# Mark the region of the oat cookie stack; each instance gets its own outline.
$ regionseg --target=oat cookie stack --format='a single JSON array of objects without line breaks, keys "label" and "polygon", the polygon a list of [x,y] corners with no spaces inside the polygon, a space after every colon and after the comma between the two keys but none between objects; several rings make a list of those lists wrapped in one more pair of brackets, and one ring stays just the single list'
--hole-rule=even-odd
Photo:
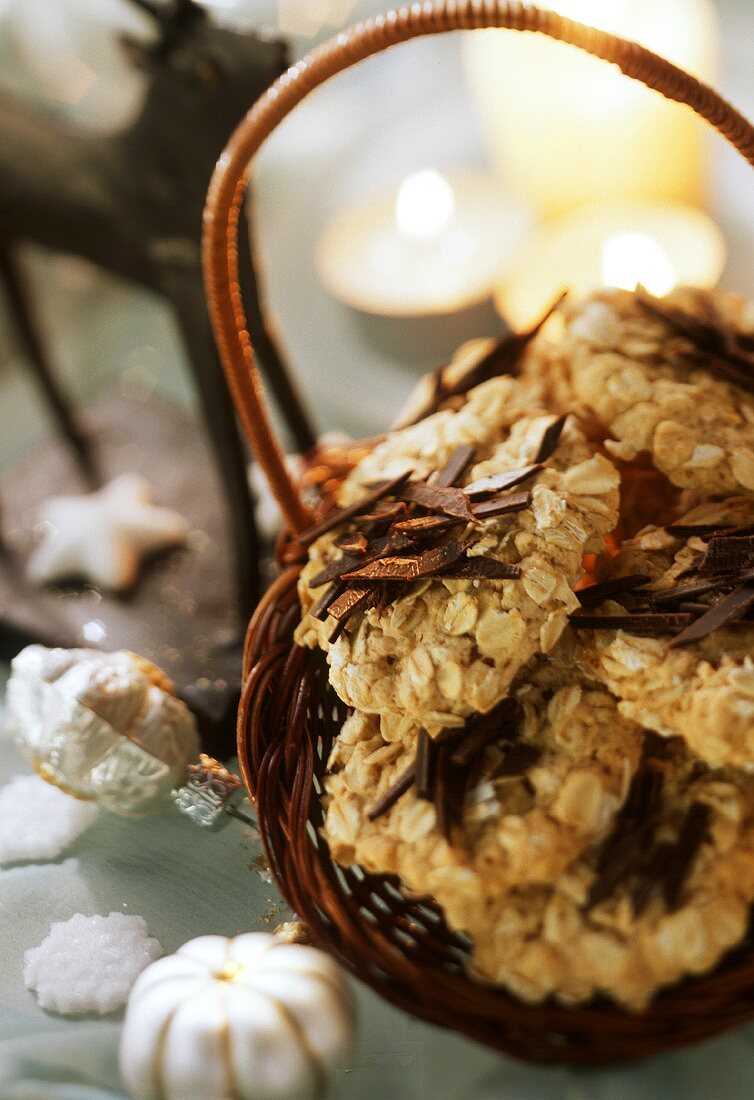
[{"label": "oat cookie stack", "polygon": [[660,301],[640,292],[603,292],[582,303],[564,303],[544,328],[491,346],[479,341],[425,383],[409,424],[388,435],[350,471],[334,509],[303,537],[309,555],[298,585],[303,614],[295,640],[326,652],[331,686],[351,710],[332,751],[325,795],[325,837],[337,862],[399,877],[406,892],[438,902],[450,927],[469,937],[469,971],[529,1002],[585,1003],[598,994],[639,1012],[661,988],[711,969],[747,935],[754,879],[754,312],[737,298],[686,290]]}]

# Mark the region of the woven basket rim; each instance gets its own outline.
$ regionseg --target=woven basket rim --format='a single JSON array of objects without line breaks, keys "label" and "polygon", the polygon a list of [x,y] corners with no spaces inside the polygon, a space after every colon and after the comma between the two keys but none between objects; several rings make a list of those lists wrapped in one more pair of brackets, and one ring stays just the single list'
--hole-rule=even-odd
[{"label": "woven basket rim", "polygon": [[[459,943],[430,908],[395,894],[392,883],[335,867],[317,830],[321,820],[320,789],[327,749],[344,715],[317,657],[293,644],[293,628],[300,614],[296,593],[298,569],[295,551],[252,619],[247,638],[239,729],[239,754],[246,783],[256,803],[263,840],[278,884],[291,905],[310,925],[316,942],[332,951],[353,972],[398,1006],[443,1027],[450,1027],[495,1048],[537,1062],[591,1064],[625,1061],[681,1046],[718,1033],[754,1017],[754,950],[749,942],[710,975],[689,981],[659,996],[642,1015],[633,1015],[608,1004],[568,1008],[553,1004],[526,1006],[497,989],[472,982],[458,966]],[[617,66],[627,76],[696,111],[754,165],[754,126],[712,89],[642,46],[515,0],[427,0],[373,18],[341,33],[293,66],[249,111],[222,153],[210,187],[205,214],[204,265],[208,300],[219,352],[241,424],[294,536],[310,523],[310,513],[287,469],[267,408],[246,323],[238,272],[238,224],[251,160],[276,126],[319,84],[376,53],[421,35],[495,27],[541,34],[566,42]]]},{"label": "woven basket rim", "polygon": [[658,994],[643,1013],[632,1013],[603,998],[575,1007],[549,1001],[537,1006],[521,1002],[503,989],[471,979],[462,969],[463,939],[449,930],[434,903],[405,896],[394,876],[372,876],[360,869],[336,867],[319,832],[322,821],[320,794],[330,747],[348,711],[329,686],[324,654],[296,646],[292,635],[301,613],[296,589],[300,565],[286,567],[263,599],[249,630],[238,731],[239,761],[254,804],[269,863],[282,894],[300,918],[310,926],[315,943],[335,955],[353,974],[397,1006],[431,1023],[458,1031],[492,1048],[535,1063],[589,1065],[623,1063],[707,1039],[754,1018],[754,943],[750,935],[709,974],[686,980]]}]

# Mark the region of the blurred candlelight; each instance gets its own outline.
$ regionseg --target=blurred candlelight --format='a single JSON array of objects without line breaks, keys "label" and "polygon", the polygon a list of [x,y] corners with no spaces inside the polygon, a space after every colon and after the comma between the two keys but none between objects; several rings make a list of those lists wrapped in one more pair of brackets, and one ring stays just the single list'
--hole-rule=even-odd
[{"label": "blurred candlelight", "polygon": [[432,168],[409,175],[399,186],[342,212],[322,235],[317,251],[317,269],[324,284],[341,301],[365,312],[395,316],[414,316],[454,312],[489,298],[532,223],[525,206],[505,194],[497,181],[479,172],[458,173],[449,179]]},{"label": "blurred candlelight", "polygon": [[580,297],[604,285],[632,290],[641,285],[655,295],[663,296],[679,285],[714,287],[719,280],[727,255],[722,235],[712,220],[700,211],[682,205],[626,203],[597,204],[562,216],[540,226],[521,250],[496,296],[496,307],[514,328],[524,328],[535,321],[562,288]]},{"label": "blurred candlelight", "polygon": [[280,33],[306,37],[316,37],[325,31],[345,27],[358,4],[358,0],[277,0],[278,26]]},{"label": "blurred candlelight", "polygon": [[[566,45],[537,36],[492,30],[466,35],[463,42],[466,75],[480,108],[492,162],[508,184],[549,217],[583,203],[623,198],[700,203],[705,193],[705,135],[703,125],[687,110],[667,102],[605,64]],[[710,82],[715,74],[717,27],[712,0],[553,0],[547,6],[568,17],[636,40]]]},{"label": "blurred candlelight", "polygon": [[400,185],[396,201],[395,214],[396,226],[401,234],[419,239],[427,239],[435,237],[445,229],[452,218],[455,208],[455,194],[451,185],[439,172],[432,169],[418,172],[406,178]]},{"label": "blurred candlelight", "polygon": [[602,247],[601,270],[602,281],[605,286],[629,290],[642,286],[656,296],[663,296],[669,293],[677,283],[676,269],[668,254],[659,242],[645,233],[622,232],[613,234],[606,239]]}]

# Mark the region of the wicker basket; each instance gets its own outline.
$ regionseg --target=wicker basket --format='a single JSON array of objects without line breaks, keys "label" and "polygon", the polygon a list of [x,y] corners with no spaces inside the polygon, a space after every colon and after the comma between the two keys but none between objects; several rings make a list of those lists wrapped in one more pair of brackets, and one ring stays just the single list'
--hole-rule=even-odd
[{"label": "wicker basket", "polygon": [[258,607],[248,631],[239,726],[239,753],[246,782],[255,804],[270,863],[282,892],[296,912],[310,925],[315,941],[335,954],[353,973],[399,1007],[437,1025],[452,1028],[494,1048],[535,1062],[593,1064],[628,1060],[687,1044],[726,1030],[754,1017],[754,938],[746,942],[712,974],[677,986],[657,998],[644,1014],[630,1014],[603,1000],[578,1008],[524,1005],[500,990],[470,981],[464,970],[465,943],[446,928],[440,913],[430,904],[404,898],[397,881],[335,866],[319,833],[322,817],[320,798],[326,759],[347,710],[329,686],[324,657],[294,645],[293,632],[301,613],[295,585],[305,553],[295,540],[312,518],[287,472],[268,416],[251,347],[238,284],[237,229],[249,162],[272,130],[312,90],[333,75],[386,48],[415,37],[455,30],[494,27],[540,33],[567,42],[618,66],[626,74],[672,99],[693,107],[754,165],[754,128],[712,90],[644,48],[545,11],[506,0],[447,0],[439,3],[421,3],[372,19],[338,36],[295,65],[255,105],[233,135],[216,169],[206,207],[205,276],[217,341],[239,415],[251,445],[283,510],[288,529],[278,554],[280,574]]}]

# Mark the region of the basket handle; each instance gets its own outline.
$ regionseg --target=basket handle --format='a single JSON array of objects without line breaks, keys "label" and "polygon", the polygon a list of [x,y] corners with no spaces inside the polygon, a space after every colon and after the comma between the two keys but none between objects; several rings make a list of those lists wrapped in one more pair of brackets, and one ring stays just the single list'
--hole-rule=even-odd
[{"label": "basket handle", "polygon": [[710,87],[642,46],[516,0],[437,0],[413,4],[364,21],[332,38],[294,65],[256,102],[234,132],[218,162],[211,181],[204,216],[203,260],[206,289],[217,345],[235,405],[250,446],[265,473],[291,533],[297,535],[311,523],[311,517],[285,467],[282,453],[272,428],[245,317],[238,276],[238,219],[245,192],[250,161],[271,132],[311,91],[331,77],[374,54],[415,37],[458,30],[500,28],[537,33],[562,41],[615,65],[624,73],[671,100],[686,104],[713,126],[754,166],[754,127],[732,106]]}]

